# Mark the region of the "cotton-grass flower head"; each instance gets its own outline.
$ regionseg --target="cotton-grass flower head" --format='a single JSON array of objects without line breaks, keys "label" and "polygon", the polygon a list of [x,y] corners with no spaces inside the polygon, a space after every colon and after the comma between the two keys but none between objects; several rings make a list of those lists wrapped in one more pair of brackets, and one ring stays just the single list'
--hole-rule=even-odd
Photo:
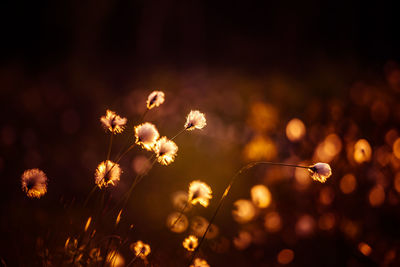
[{"label": "cotton-grass flower head", "polygon": [[203,206],[206,207],[209,205],[209,201],[212,197],[212,191],[210,186],[203,182],[198,180],[196,180],[191,182],[189,186],[188,199],[190,203],[194,205],[198,203]]},{"label": "cotton-grass flower head", "polygon": [[139,145],[143,148],[150,151],[153,150],[154,147],[158,138],[159,138],[159,133],[157,129],[154,124],[148,122],[135,126],[134,130],[136,139],[135,143]]},{"label": "cotton-grass flower head", "polygon": [[101,188],[111,186],[109,185],[115,186],[118,181],[120,180],[121,170],[120,165],[109,160],[100,163],[97,168],[95,174],[95,182],[98,186],[101,190]]},{"label": "cotton-grass flower head", "polygon": [[44,172],[38,169],[29,169],[24,172],[21,177],[22,189],[26,194],[28,197],[33,198],[39,198],[44,195],[47,191],[47,178]]},{"label": "cotton-grass flower head", "polygon": [[147,104],[147,109],[149,110],[155,107],[157,107],[161,105],[164,102],[165,98],[165,94],[161,91],[153,91],[148,97],[146,104]]},{"label": "cotton-grass flower head", "polygon": [[210,266],[207,262],[206,260],[200,258],[196,258],[193,263],[193,264],[189,266],[191,267],[210,267]]},{"label": "cotton-grass flower head", "polygon": [[150,246],[147,244],[146,244],[139,240],[139,241],[136,242],[131,244],[130,247],[133,252],[134,252],[136,257],[140,257],[141,259],[145,260],[148,255],[150,254],[151,250]]},{"label": "cotton-grass flower head", "polygon": [[204,114],[197,110],[192,110],[187,116],[186,122],[184,127],[187,130],[201,129],[205,127],[206,125],[206,119]]},{"label": "cotton-grass flower head", "polygon": [[193,235],[189,235],[182,243],[183,247],[189,251],[194,251],[198,245],[198,239],[197,237]]},{"label": "cotton-grass flower head", "polygon": [[156,143],[154,149],[155,154],[156,154],[158,162],[163,165],[167,165],[173,162],[177,154],[178,148],[178,147],[172,140],[168,140],[167,137],[161,137]]},{"label": "cotton-grass flower head", "polygon": [[313,179],[322,183],[326,182],[326,180],[330,177],[332,173],[330,165],[326,163],[316,163],[308,168],[309,171]]},{"label": "cotton-grass flower head", "polygon": [[108,130],[114,134],[121,133],[124,129],[127,122],[127,120],[126,118],[122,118],[113,111],[109,110],[107,110],[106,113],[106,115],[101,117],[100,120],[106,130]]}]

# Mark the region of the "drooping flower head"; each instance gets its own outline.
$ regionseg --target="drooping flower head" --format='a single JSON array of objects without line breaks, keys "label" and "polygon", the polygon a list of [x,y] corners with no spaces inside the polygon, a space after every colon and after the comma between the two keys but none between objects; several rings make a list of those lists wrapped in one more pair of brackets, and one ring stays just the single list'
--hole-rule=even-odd
[{"label": "drooping flower head", "polygon": [[206,260],[200,258],[196,258],[193,263],[193,264],[189,266],[191,267],[210,267],[210,266],[207,262]]},{"label": "drooping flower head", "polygon": [[145,260],[148,255],[150,254],[151,250],[150,246],[147,244],[146,244],[139,240],[138,242],[132,243],[130,247],[133,252],[134,252],[136,257],[140,257],[141,259]]},{"label": "drooping flower head", "polygon": [[118,181],[120,180],[121,170],[120,165],[109,160],[100,163],[97,168],[95,174],[95,183],[101,188],[111,186],[109,185],[115,186]]},{"label": "drooping flower head", "polygon": [[147,122],[134,127],[136,140],[135,143],[141,146],[145,149],[151,151],[154,147],[158,138],[159,138],[159,133],[156,127],[151,123]]},{"label": "drooping flower head", "polygon": [[182,243],[183,247],[189,251],[194,251],[198,245],[198,239],[197,237],[193,235],[189,235]]},{"label": "drooping flower head", "polygon": [[205,183],[198,180],[194,181],[192,181],[189,186],[188,199],[189,200],[191,204],[195,205],[197,203],[205,207],[207,207],[209,203],[209,201],[212,197],[212,191],[210,186],[209,186]]},{"label": "drooping flower head", "polygon": [[22,186],[22,190],[26,193],[28,197],[33,198],[39,198],[44,195],[47,191],[47,178],[44,172],[38,169],[29,169],[24,172],[21,177]]},{"label": "drooping flower head", "polygon": [[161,105],[164,101],[165,97],[165,94],[161,91],[154,91],[148,96],[147,103],[147,109],[152,109],[153,107],[157,107]]},{"label": "drooping flower head", "polygon": [[106,130],[108,130],[114,134],[121,133],[124,129],[127,122],[127,120],[126,118],[122,118],[113,111],[109,110],[106,111],[106,116],[102,116],[100,119],[101,122]]},{"label": "drooping flower head", "polygon": [[206,119],[204,114],[197,110],[192,110],[187,116],[186,122],[184,127],[185,127],[186,130],[202,129],[203,128],[206,126]]},{"label": "drooping flower head", "polygon": [[169,140],[165,137],[161,137],[156,143],[155,148],[154,146],[154,151],[156,154],[158,162],[163,165],[167,165],[173,162],[176,156],[178,149],[177,145],[171,140]]},{"label": "drooping flower head", "polygon": [[309,171],[313,179],[322,183],[323,183],[330,177],[332,173],[330,165],[326,163],[316,163],[308,168]]}]

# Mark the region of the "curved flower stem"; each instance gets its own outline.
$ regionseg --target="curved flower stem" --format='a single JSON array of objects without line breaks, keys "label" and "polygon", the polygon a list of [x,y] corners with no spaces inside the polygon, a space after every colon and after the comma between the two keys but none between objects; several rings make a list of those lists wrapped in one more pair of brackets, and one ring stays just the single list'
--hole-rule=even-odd
[{"label": "curved flower stem", "polygon": [[268,165],[282,166],[287,167],[302,168],[309,169],[309,167],[307,166],[296,165],[294,164],[279,163],[263,161],[259,161],[261,162],[256,162],[250,163],[241,168],[231,179],[229,183],[219,201],[216,209],[212,216],[206,229],[203,235],[200,240],[198,245],[193,254],[189,263],[189,265],[191,265],[197,254],[212,224],[213,223],[218,212],[222,206],[223,202],[227,196],[233,184],[236,180],[239,175],[257,165],[263,164]]},{"label": "curved flower stem", "polygon": [[107,160],[109,160],[111,152],[113,140],[113,136],[114,134],[112,131],[110,134],[110,139],[108,149],[107,156]]}]

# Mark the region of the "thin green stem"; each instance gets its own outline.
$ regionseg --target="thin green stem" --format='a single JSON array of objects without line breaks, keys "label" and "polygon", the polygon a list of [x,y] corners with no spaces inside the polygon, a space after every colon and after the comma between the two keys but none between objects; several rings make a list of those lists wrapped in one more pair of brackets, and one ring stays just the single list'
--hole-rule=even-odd
[{"label": "thin green stem", "polygon": [[211,226],[215,219],[218,212],[222,206],[223,202],[227,196],[233,184],[239,175],[251,168],[257,165],[263,164],[268,165],[283,166],[287,167],[302,168],[308,169],[310,167],[306,166],[296,165],[293,164],[279,163],[263,161],[259,161],[261,162],[256,162],[250,163],[241,168],[231,179],[229,183],[219,201],[217,205],[217,207],[210,220],[207,227],[200,240],[198,245],[193,254],[189,263],[189,265],[191,265],[197,254]]}]

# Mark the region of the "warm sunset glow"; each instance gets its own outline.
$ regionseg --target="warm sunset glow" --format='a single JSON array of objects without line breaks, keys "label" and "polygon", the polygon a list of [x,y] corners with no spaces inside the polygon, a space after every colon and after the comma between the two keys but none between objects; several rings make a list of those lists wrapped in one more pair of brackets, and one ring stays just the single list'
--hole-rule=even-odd
[{"label": "warm sunset glow", "polygon": [[357,183],[356,179],[354,175],[350,173],[351,174],[348,174],[344,175],[340,181],[340,187],[341,191],[345,194],[349,194],[353,192],[356,189]]},{"label": "warm sunset glow", "polygon": [[361,163],[370,161],[372,153],[372,150],[370,145],[368,141],[364,139],[361,139],[357,141],[354,146],[354,151],[353,156],[354,154],[354,159],[357,163],[361,164]]},{"label": "warm sunset glow", "polygon": [[235,247],[239,250],[243,250],[245,249],[251,244],[252,240],[252,236],[249,232],[245,231],[241,231],[237,234],[239,235],[233,239],[233,243]]},{"label": "warm sunset glow", "polygon": [[400,159],[400,138],[397,138],[393,144],[393,153],[397,159]]},{"label": "warm sunset glow", "polygon": [[330,162],[338,155],[342,148],[342,142],[339,136],[335,134],[331,134],[326,137],[324,141],[318,145],[315,151],[314,158],[317,161]]},{"label": "warm sunset glow", "polygon": [[359,251],[366,256],[369,256],[371,254],[372,250],[372,248],[367,244],[363,242],[360,242],[358,246]]},{"label": "warm sunset glow", "polygon": [[318,222],[318,225],[320,229],[325,230],[330,230],[335,226],[336,220],[335,215],[332,213],[325,213],[319,218]]},{"label": "warm sunset glow", "polygon": [[290,120],[287,125],[286,128],[286,135],[289,140],[293,142],[296,142],[300,140],[304,137],[306,132],[306,128],[303,122],[300,120],[296,118],[293,118],[295,119]]},{"label": "warm sunset glow", "polygon": [[288,249],[284,249],[280,251],[277,257],[277,259],[278,263],[284,265],[288,264],[293,261],[294,257],[294,253],[293,250]]},{"label": "warm sunset glow", "polygon": [[179,212],[172,212],[167,218],[166,224],[169,230],[176,233],[181,233],[185,231],[188,227],[189,223],[187,218],[186,215],[182,214]]},{"label": "warm sunset glow", "polygon": [[255,136],[245,147],[243,151],[244,156],[247,160],[251,161],[264,160],[271,160],[275,158],[277,153],[277,150],[275,145],[271,139],[267,137],[263,136]]},{"label": "warm sunset glow", "polygon": [[370,190],[368,200],[369,198],[370,205],[374,207],[382,205],[385,199],[385,193],[384,188],[380,185],[376,185]]},{"label": "warm sunset glow", "polygon": [[260,208],[265,208],[269,206],[271,202],[271,194],[269,190],[266,186],[259,184],[261,185],[256,185],[251,188],[251,198],[255,206],[259,207]]},{"label": "warm sunset glow", "polygon": [[232,212],[233,217],[235,221],[242,224],[246,223],[250,221],[255,217],[256,211],[254,206],[252,202],[248,200],[242,199],[238,199],[240,200],[235,201],[233,205],[234,205]]},{"label": "warm sunset glow", "polygon": [[265,218],[264,225],[268,232],[277,232],[281,229],[282,225],[281,218],[278,212],[270,212],[266,214]]}]

